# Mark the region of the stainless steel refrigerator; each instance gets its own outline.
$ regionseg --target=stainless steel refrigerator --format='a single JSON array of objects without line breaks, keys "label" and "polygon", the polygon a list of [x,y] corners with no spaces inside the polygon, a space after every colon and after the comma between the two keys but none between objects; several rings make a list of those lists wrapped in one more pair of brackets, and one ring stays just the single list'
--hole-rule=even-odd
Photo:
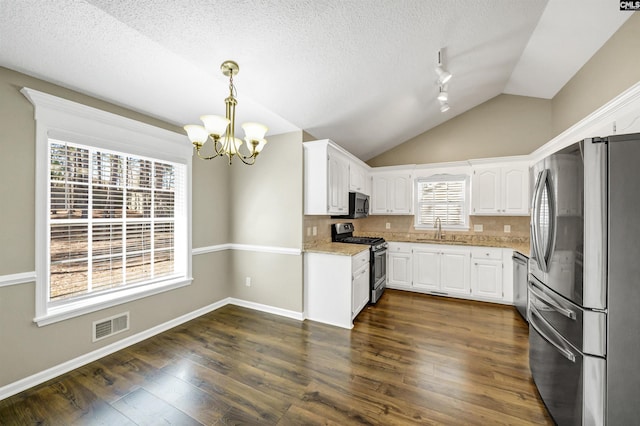
[{"label": "stainless steel refrigerator", "polygon": [[531,255],[529,263],[528,310],[530,329],[530,368],[539,393],[557,425],[630,425],[640,423],[640,133],[587,139],[556,152],[534,166],[531,171],[535,181],[532,204],[531,229]]}]

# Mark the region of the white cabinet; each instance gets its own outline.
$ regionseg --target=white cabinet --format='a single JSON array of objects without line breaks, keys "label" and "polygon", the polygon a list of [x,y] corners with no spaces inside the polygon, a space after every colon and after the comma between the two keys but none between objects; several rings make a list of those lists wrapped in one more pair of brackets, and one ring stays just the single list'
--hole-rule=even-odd
[{"label": "white cabinet", "polygon": [[504,298],[503,283],[504,270],[503,265],[503,250],[495,248],[472,248],[471,273],[471,291],[473,296],[479,298],[483,298],[495,300],[496,299],[500,300]]},{"label": "white cabinet", "polygon": [[485,247],[473,247],[433,244],[422,244],[389,242],[388,254],[387,285],[390,288],[470,299],[507,303],[513,303],[512,269],[503,267],[506,261],[511,262],[512,250],[508,249]]},{"label": "white cabinet", "polygon": [[411,289],[411,283],[412,279],[411,275],[412,255],[412,250],[410,244],[400,243],[389,243],[387,254],[387,286],[391,288],[402,289]]},{"label": "white cabinet", "polygon": [[470,294],[469,265],[470,256],[469,250],[453,248],[452,246],[440,246],[418,245],[413,247],[413,286],[414,288],[436,293],[440,293],[466,295]]},{"label": "white cabinet", "polygon": [[[355,269],[351,278],[351,291],[352,295],[351,300],[351,319],[355,318],[360,312],[369,302],[369,252],[365,252],[364,256],[360,255],[354,257],[352,261],[352,269],[359,267]],[[367,262],[363,264],[357,258],[359,257],[364,258]]]},{"label": "white cabinet", "polygon": [[374,174],[372,177],[371,214],[400,214],[407,215],[412,213],[412,177],[410,172],[395,172],[391,173],[386,173]]},{"label": "white cabinet", "polygon": [[341,215],[348,213],[349,169],[349,159],[328,140],[319,141],[307,142],[303,144],[304,156],[304,214],[313,215]]},{"label": "white cabinet", "polygon": [[354,161],[350,161],[349,166],[349,191],[355,192],[359,192],[367,195],[371,195],[370,185],[370,181],[368,172],[366,168],[358,163]]},{"label": "white cabinet", "polygon": [[414,246],[413,251],[413,257],[414,261],[413,270],[413,287],[417,289],[421,289],[429,291],[436,291],[440,290],[440,252],[426,246]]},{"label": "white cabinet", "polygon": [[505,163],[498,166],[490,166],[486,165],[474,167],[472,179],[472,215],[529,215],[529,169],[527,163]]},{"label": "white cabinet", "polygon": [[349,256],[310,252],[304,253],[304,301],[305,317],[308,319],[349,329],[353,327],[353,320],[369,301],[369,248],[354,256]]},{"label": "white cabinet", "polygon": [[348,194],[349,164],[348,159],[330,146],[329,145],[328,150],[328,206],[327,213],[332,214],[347,214],[349,206]]}]

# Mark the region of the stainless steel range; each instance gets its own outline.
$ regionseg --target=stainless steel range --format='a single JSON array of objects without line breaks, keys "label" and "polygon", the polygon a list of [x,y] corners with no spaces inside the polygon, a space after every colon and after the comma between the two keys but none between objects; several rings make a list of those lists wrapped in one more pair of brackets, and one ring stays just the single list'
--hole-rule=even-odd
[{"label": "stainless steel range", "polygon": [[338,242],[356,244],[365,244],[370,246],[370,298],[369,303],[374,304],[379,300],[386,287],[386,254],[388,245],[382,237],[361,237],[353,236],[354,227],[353,223],[336,223],[331,226],[332,242]]}]

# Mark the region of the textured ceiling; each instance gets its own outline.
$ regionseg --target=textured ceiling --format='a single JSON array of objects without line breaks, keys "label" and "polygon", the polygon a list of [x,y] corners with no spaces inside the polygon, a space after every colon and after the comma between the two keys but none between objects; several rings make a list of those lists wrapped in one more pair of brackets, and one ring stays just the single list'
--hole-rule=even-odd
[{"label": "textured ceiling", "polygon": [[[241,73],[234,78],[238,93],[237,121],[258,121],[269,125],[271,135],[303,128],[316,137],[332,139],[365,161],[499,94],[506,93],[551,98],[631,14],[618,11],[618,2],[611,0],[337,0],[85,0],[0,0],[0,65],[44,79],[180,125],[197,121],[201,113],[223,114],[228,81],[219,72],[219,64],[228,58],[240,63]],[[442,114],[435,98],[438,92],[434,70],[439,48],[443,48],[445,66],[455,75],[449,86],[451,110]]]}]

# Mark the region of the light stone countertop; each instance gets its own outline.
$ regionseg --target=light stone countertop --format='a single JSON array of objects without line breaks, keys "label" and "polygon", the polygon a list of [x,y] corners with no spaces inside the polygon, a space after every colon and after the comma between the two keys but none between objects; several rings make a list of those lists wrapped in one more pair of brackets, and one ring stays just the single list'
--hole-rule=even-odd
[{"label": "light stone countertop", "polygon": [[[431,239],[421,234],[407,234],[395,233],[386,235],[379,233],[362,233],[357,236],[370,236],[383,237],[389,243],[397,242],[423,244],[434,244],[451,245],[473,247],[483,247],[510,248],[530,257],[530,246],[528,238],[508,237],[478,236],[448,236],[441,240]],[[368,250],[368,246],[364,245],[318,241],[312,241],[304,244],[304,252],[310,252],[349,256],[353,256],[363,251]]]},{"label": "light stone countertop", "polygon": [[305,252],[349,256],[353,256],[369,250],[369,246],[360,244],[339,243],[333,242],[312,242],[310,243],[305,243],[303,250]]}]

